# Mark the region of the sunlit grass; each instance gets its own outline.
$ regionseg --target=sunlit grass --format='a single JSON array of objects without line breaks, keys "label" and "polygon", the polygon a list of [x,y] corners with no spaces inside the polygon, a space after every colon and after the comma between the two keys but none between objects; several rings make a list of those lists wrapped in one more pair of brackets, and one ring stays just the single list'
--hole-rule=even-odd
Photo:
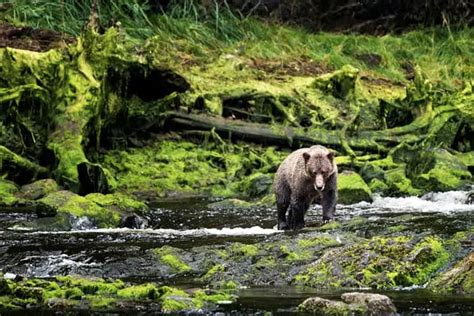
[{"label": "sunlit grass", "polygon": [[[118,25],[132,39],[141,41],[152,38],[163,47],[163,54],[170,56],[180,51],[201,61],[209,61],[222,54],[232,54],[250,58],[269,59],[284,62],[303,58],[312,60],[329,68],[337,69],[345,64],[350,64],[372,74],[399,81],[405,80],[405,72],[401,65],[405,63],[419,65],[428,78],[435,81],[443,80],[449,84],[457,81],[474,78],[474,49],[472,43],[474,36],[474,28],[452,30],[448,28],[420,30],[399,35],[371,36],[365,35],[321,33],[312,34],[301,28],[281,25],[276,22],[262,21],[252,17],[246,17],[232,11],[225,5],[211,4],[207,9],[195,5],[196,0],[181,1],[166,12],[151,9],[147,2],[120,0],[118,1],[98,1],[98,10],[101,26]],[[12,8],[3,14],[3,19],[16,24],[48,28],[74,35],[79,35],[89,17],[92,0],[79,1],[65,0],[54,2],[43,0],[18,0],[13,2]],[[364,54],[375,54],[381,57],[380,65],[367,65],[358,57]]]}]

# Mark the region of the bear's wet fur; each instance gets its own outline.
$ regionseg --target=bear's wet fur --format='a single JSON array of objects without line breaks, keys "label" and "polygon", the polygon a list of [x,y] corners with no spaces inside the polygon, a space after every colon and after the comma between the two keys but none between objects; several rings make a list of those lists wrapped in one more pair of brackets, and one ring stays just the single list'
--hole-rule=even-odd
[{"label": "bear's wet fur", "polygon": [[277,171],[274,179],[273,190],[276,196],[276,201],[278,213],[278,229],[298,229],[304,226],[304,216],[308,208],[315,198],[319,197],[323,211],[323,221],[328,221],[333,219],[337,201],[337,166],[334,159],[334,153],[330,151],[324,146],[316,145],[309,148],[302,148],[293,152],[282,162]]}]

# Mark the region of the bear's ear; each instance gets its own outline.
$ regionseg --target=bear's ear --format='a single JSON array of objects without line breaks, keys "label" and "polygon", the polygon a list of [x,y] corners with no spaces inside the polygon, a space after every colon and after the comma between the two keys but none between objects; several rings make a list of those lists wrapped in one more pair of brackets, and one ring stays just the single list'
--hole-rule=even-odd
[{"label": "bear's ear", "polygon": [[309,160],[310,156],[311,155],[307,152],[304,152],[303,155],[303,157],[305,161],[305,163]]},{"label": "bear's ear", "polygon": [[327,157],[331,162],[334,158],[334,154],[335,156],[334,152],[330,151],[327,155]]}]

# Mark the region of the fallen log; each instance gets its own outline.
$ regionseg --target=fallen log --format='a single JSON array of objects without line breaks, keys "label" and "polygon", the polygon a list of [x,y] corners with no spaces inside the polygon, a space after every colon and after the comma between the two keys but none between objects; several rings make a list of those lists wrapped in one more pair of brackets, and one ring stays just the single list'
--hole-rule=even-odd
[{"label": "fallen log", "polygon": [[37,164],[13,152],[4,146],[0,145],[0,169],[2,173],[6,171],[7,173],[7,177],[12,180],[19,184],[27,183],[39,177],[46,176],[48,172],[48,169]]},{"label": "fallen log", "polygon": [[[335,148],[339,150],[343,149],[343,141],[339,131],[327,130],[314,128],[310,129],[286,127],[287,126],[268,125],[256,123],[252,123],[201,114],[196,114],[171,111],[164,113],[165,123],[165,127],[174,130],[180,129],[187,130],[212,130],[225,137],[229,137],[243,140],[247,140],[270,145],[275,145],[287,147],[294,149],[304,146],[310,146],[316,144],[320,144]],[[345,139],[350,147],[355,149],[373,152],[388,152],[388,148],[369,138],[346,137]],[[398,137],[394,140],[398,143]]]}]

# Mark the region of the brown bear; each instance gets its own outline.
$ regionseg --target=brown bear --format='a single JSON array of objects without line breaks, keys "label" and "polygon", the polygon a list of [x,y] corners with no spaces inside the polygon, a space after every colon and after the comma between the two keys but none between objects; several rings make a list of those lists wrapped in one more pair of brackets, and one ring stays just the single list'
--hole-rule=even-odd
[{"label": "brown bear", "polygon": [[276,196],[276,201],[278,213],[278,229],[298,229],[304,226],[304,216],[308,208],[315,198],[319,197],[320,199],[323,211],[323,221],[328,221],[333,219],[337,200],[337,166],[334,159],[334,153],[330,151],[324,146],[316,145],[309,148],[305,148],[299,149],[291,153],[282,163],[279,167],[274,178],[273,189]]}]

